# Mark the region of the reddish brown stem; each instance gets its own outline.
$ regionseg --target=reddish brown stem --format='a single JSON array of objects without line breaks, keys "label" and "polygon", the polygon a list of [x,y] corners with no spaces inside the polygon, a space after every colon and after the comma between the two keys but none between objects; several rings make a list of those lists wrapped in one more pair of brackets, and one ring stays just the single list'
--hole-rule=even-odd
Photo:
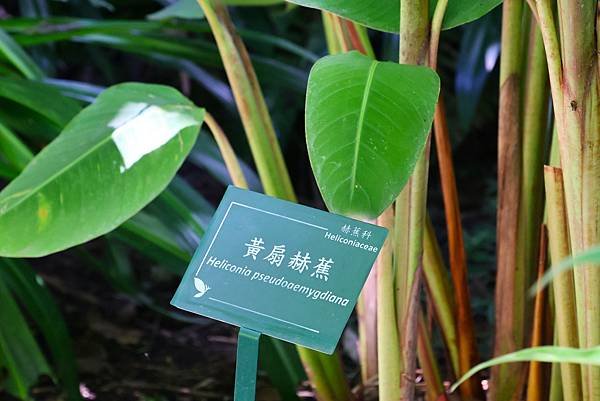
[{"label": "reddish brown stem", "polygon": [[[542,401],[548,399],[548,393],[549,385],[548,381],[550,373],[549,366],[545,366],[541,362],[531,361],[529,367],[529,372],[526,401]],[[533,325],[531,344],[532,347],[544,345],[547,341],[548,328],[547,325],[547,290],[542,290],[537,292],[535,299]],[[545,273],[547,262],[547,252],[548,240],[546,228],[542,227],[540,231],[538,266],[538,272],[537,276],[538,282]]]},{"label": "reddish brown stem", "polygon": [[367,52],[362,43],[360,39],[359,35],[353,22],[348,20],[343,20],[345,24],[347,32],[351,42],[353,48],[366,55]]},{"label": "reddish brown stem", "polygon": [[[452,159],[452,152],[443,98],[440,97],[434,116],[434,128],[437,157],[438,158],[448,237],[451,276],[453,283],[456,302],[457,327],[460,334],[458,337],[459,359],[460,372],[455,372],[459,378],[478,362],[478,358],[471,311],[470,297],[468,287],[466,258],[456,182]],[[459,387],[461,394],[465,399],[483,399],[483,392],[476,376]]]}]

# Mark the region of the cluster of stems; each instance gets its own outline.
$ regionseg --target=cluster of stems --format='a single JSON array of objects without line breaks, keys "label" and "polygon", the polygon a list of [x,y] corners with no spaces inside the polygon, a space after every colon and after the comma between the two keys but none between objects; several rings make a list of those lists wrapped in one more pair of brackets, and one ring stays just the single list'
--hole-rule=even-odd
[{"label": "cluster of stems", "polygon": [[[600,243],[600,101],[597,26],[597,0],[562,1],[540,0],[504,0],[503,9],[498,142],[497,265],[495,354],[500,355],[530,346],[552,343],[573,347],[590,347],[600,344],[600,269],[587,264],[557,277],[548,293],[539,292],[534,301],[526,296],[529,288],[549,265]],[[439,362],[431,349],[431,315],[435,320],[445,345],[451,379],[459,378],[478,362],[467,278],[467,264],[445,107],[441,98],[435,110],[433,139],[429,139],[413,173],[398,199],[374,222],[389,229],[391,234],[383,247],[357,304],[362,384],[378,381],[380,401],[414,400],[417,362],[425,379],[427,400],[446,398]],[[215,36],[264,188],[268,194],[291,200],[296,199],[266,105],[246,50],[236,33],[225,7],[217,0],[198,0]],[[546,400],[587,401],[600,399],[600,368],[568,364],[546,367],[531,362],[493,367],[489,397],[493,400]],[[437,1],[431,20],[428,0],[401,0],[399,63],[436,67],[439,42],[447,0]],[[354,399],[337,355],[330,357],[300,348],[299,352],[319,401],[334,401]],[[439,165],[448,235],[449,277],[426,210],[430,144],[434,142]],[[323,10],[323,24],[330,54],[354,50],[375,57],[365,27]],[[236,186],[247,186],[227,139],[213,118],[207,114],[207,123],[222,151]],[[480,381],[476,376],[459,387],[463,400],[484,399]],[[423,310],[420,295],[425,288],[428,310]]]}]

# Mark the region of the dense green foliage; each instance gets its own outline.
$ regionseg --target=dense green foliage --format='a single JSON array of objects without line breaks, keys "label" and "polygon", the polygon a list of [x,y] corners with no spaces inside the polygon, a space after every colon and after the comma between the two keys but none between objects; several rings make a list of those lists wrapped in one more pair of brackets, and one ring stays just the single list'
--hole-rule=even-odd
[{"label": "dense green foliage", "polygon": [[[496,152],[495,117],[499,47],[501,1],[283,0],[74,1],[62,2],[20,0],[0,6],[0,350],[0,390],[24,400],[36,398],[32,390],[46,376],[68,401],[81,399],[72,339],[60,308],[37,268],[48,264],[60,269],[64,260],[99,274],[127,299],[167,318],[192,324],[198,321],[169,309],[164,292],[170,293],[201,239],[224,186],[232,183],[355,217],[373,219],[390,229],[390,238],[376,264],[379,282],[369,284],[358,305],[364,308],[349,325],[339,355],[328,357],[267,338],[261,347],[262,368],[283,400],[298,400],[297,388],[308,378],[319,401],[352,399],[350,385],[371,383],[378,372],[380,401],[412,400],[416,358],[422,370],[427,399],[447,399],[443,381],[457,379],[479,361],[476,350],[491,358],[493,315],[495,181],[492,160]],[[598,0],[580,0],[585,13],[548,0],[531,1],[532,14],[524,1],[505,0],[503,27],[503,66],[501,70],[499,149],[499,199],[511,199],[514,205],[501,204],[498,221],[516,210],[513,233],[498,232],[499,252],[523,263],[526,280],[507,282],[517,274],[501,264],[497,298],[510,306],[497,311],[497,343],[552,344],[552,323],[543,307],[571,317],[566,342],[559,326],[554,342],[562,346],[520,350],[479,365],[469,373],[501,363],[527,361],[562,362],[563,378],[546,381],[539,365],[531,364],[527,380],[495,372],[492,397],[497,401],[515,399],[538,388],[565,393],[565,401],[591,400],[600,393],[597,336],[598,248],[586,252],[598,232],[598,165],[586,152],[600,147],[600,135],[582,121],[596,121],[599,101],[580,80],[573,78],[597,54],[592,15]],[[550,251],[546,253],[544,238],[526,238],[543,252],[522,262],[523,249],[504,247],[545,226],[526,227],[520,216],[542,215],[547,207]],[[550,262],[558,267],[545,276],[564,297],[536,295],[536,306],[523,296]],[[546,178],[547,204],[543,203],[542,163],[557,165],[559,156],[565,171],[565,192],[559,168]],[[444,249],[449,247],[449,273],[434,231],[425,229],[428,190],[431,216]],[[531,179],[541,201],[534,205],[515,195]],[[462,399],[483,397],[478,379],[460,386]],[[563,76],[573,86],[575,101],[562,100]],[[428,183],[434,115],[436,157],[432,157],[432,180]],[[392,344],[379,359],[366,354],[379,346]],[[427,293],[422,303],[418,284],[423,270]],[[524,145],[552,142],[553,154],[539,146],[532,150]],[[526,106],[533,104],[543,122],[534,121]],[[458,181],[462,197],[449,195],[448,182],[456,188]],[[527,314],[513,316],[512,304],[522,305]],[[554,32],[553,9],[559,14],[560,31]],[[519,162],[506,169],[506,151]],[[589,73],[591,86],[600,83],[595,69]],[[467,345],[463,330],[478,334]],[[559,132],[553,140],[548,114]],[[51,259],[24,259],[64,252]],[[469,268],[455,257],[469,255]],[[547,67],[554,96],[548,96]],[[534,19],[547,22],[540,33]],[[423,65],[397,64],[400,59]],[[454,176],[452,151],[458,160]]]}]

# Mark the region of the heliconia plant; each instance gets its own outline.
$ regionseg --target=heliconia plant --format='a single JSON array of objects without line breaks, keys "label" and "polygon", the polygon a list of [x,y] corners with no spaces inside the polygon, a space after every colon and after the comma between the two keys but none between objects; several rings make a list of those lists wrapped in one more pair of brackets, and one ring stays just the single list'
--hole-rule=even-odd
[{"label": "heliconia plant", "polygon": [[[288,43],[278,45],[314,63],[307,81],[305,117],[306,142],[312,170],[323,199],[329,211],[375,222],[391,231],[367,282],[357,306],[361,383],[377,381],[379,401],[415,400],[417,369],[424,374],[424,398],[505,401],[594,401],[600,399],[600,259],[596,246],[600,245],[600,88],[598,0],[503,0],[499,87],[497,246],[494,358],[482,363],[478,354],[467,278],[468,270],[446,107],[440,89],[448,85],[436,74],[441,33],[484,16],[502,1],[354,0],[290,0],[294,4],[320,10],[329,54],[319,59]],[[11,27],[21,43],[0,28],[0,53],[17,76],[0,76],[0,96],[31,116],[32,126],[0,110],[0,176],[11,181],[0,193],[0,316],[8,316],[15,329],[0,328],[0,364],[9,368],[8,391],[26,400],[27,390],[38,374],[50,374],[64,384],[70,399],[77,399],[72,353],[52,354],[51,364],[37,344],[17,302],[30,307],[29,312],[51,346],[71,347],[61,319],[54,328],[50,323],[59,313],[34,273],[20,258],[46,256],[113,231],[115,237],[135,246],[149,245],[148,258],[173,266],[187,263],[193,247],[157,232],[171,232],[167,220],[185,220],[199,239],[205,226],[195,212],[203,198],[173,177],[193,150],[202,123],[208,126],[232,183],[245,189],[250,186],[249,174],[215,118],[174,89],[159,85],[124,83],[103,90],[70,88],[92,104],[85,108],[42,81],[44,73],[20,46],[81,37],[148,55],[154,47],[166,48],[177,69],[190,66],[184,62],[200,58],[224,67],[261,185],[266,194],[293,201],[297,200],[270,113],[250,55],[229,14],[227,5],[273,5],[279,0],[180,0],[135,26],[137,32],[155,32],[167,18],[206,18],[218,50],[200,54],[186,44],[170,47],[164,39],[126,34],[115,40],[127,24],[82,22],[82,32],[36,33],[34,21]],[[300,347],[295,350],[276,340],[268,340],[267,370],[284,399],[297,399],[295,389],[306,374],[318,401],[356,400],[362,395],[350,387],[339,354],[329,356]],[[426,210],[430,158],[433,151],[438,159],[448,239],[448,268]],[[367,32],[369,28],[399,35],[396,62],[377,60]],[[35,155],[16,132],[24,131],[51,143]],[[431,323],[439,330],[445,352],[443,357],[434,353]],[[491,367],[490,389],[486,395],[477,372]],[[136,294],[125,274],[121,278],[130,294]],[[150,208],[155,203],[166,208],[165,215]],[[423,298],[434,320],[426,321]],[[30,361],[21,360],[23,349],[30,353]]]}]

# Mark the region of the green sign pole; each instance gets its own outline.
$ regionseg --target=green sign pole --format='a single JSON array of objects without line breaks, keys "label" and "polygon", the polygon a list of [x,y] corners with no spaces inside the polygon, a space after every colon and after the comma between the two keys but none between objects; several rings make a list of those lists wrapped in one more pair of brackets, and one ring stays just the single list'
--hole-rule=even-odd
[{"label": "green sign pole", "polygon": [[259,340],[261,333],[253,330],[241,327],[238,336],[236,370],[234,396],[234,401],[254,401],[256,392],[257,364],[258,360]]}]

